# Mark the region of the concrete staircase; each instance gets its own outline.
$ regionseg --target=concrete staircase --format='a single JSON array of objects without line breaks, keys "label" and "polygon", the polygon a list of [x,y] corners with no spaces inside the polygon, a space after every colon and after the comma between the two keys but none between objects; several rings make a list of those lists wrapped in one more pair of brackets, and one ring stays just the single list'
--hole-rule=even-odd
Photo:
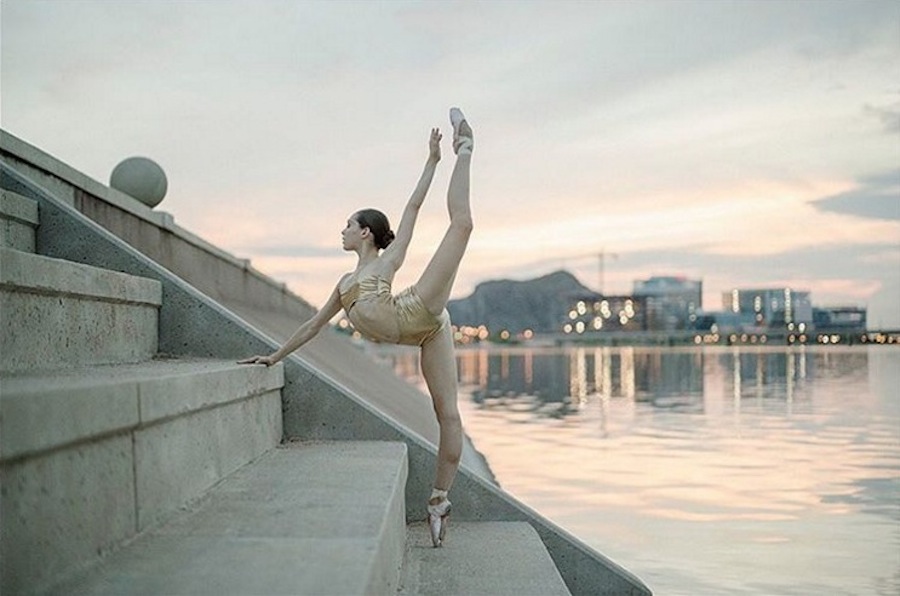
[{"label": "concrete staircase", "polygon": [[243,368],[231,361],[203,359],[167,359],[158,354],[158,316],[162,295],[159,281],[35,254],[35,229],[39,223],[36,202],[4,190],[0,196],[2,243],[0,250],[0,309],[3,332],[0,341],[0,373],[3,379],[0,406],[0,518],[2,525],[0,593],[9,594],[40,592],[80,567],[92,563],[149,528],[159,525],[228,475],[275,447],[282,437],[280,389],[283,385],[283,369]]},{"label": "concrete staircase", "polygon": [[235,365],[237,358],[273,350],[315,309],[276,280],[176,225],[173,219],[97,182],[0,129],[0,497],[0,593],[393,593],[516,593],[616,595],[650,595],[640,579],[507,494],[493,482],[484,460],[467,440],[453,493],[454,519],[444,549],[431,549],[422,517],[435,466],[437,430],[429,400],[338,334],[325,333],[272,369]]},{"label": "concrete staircase", "polygon": [[56,587],[52,593],[108,595],[137,594],[388,594],[395,591],[404,546],[404,487],[407,473],[405,444],[384,442],[338,442],[283,445],[232,475],[193,506],[162,527],[148,533],[86,573]]},{"label": "concrete staircase", "polygon": [[431,549],[424,524],[406,524],[407,447],[404,443],[360,441],[281,443],[283,367],[239,366],[234,361],[158,354],[162,286],[156,280],[36,254],[37,203],[5,189],[0,196],[0,309],[2,313],[0,429],[0,524],[0,591],[4,594],[355,594],[518,593],[569,594],[568,590],[536,532],[524,522],[455,524],[445,549]]}]

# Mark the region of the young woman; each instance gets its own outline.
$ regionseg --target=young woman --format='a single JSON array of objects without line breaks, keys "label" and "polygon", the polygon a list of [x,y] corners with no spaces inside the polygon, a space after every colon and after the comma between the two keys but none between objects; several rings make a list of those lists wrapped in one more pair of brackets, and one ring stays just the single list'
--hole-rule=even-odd
[{"label": "young woman", "polygon": [[448,188],[447,202],[450,218],[450,224],[439,246],[417,282],[409,288],[395,295],[391,294],[391,285],[396,272],[404,262],[419,211],[432,181],[436,166],[441,158],[440,143],[442,136],[438,129],[432,129],[429,144],[430,152],[420,179],[405,208],[396,234],[391,231],[387,216],[374,209],[359,210],[349,218],[342,233],[344,250],[357,252],[358,261],[355,270],[344,275],[321,310],[301,326],[281,348],[269,356],[256,356],[240,362],[247,364],[261,363],[268,366],[278,362],[311,339],[343,308],[356,330],[371,340],[420,346],[422,372],[432,398],[440,430],[436,477],[427,507],[430,532],[434,547],[441,546],[446,533],[451,504],[447,496],[458,468],[462,446],[462,427],[457,405],[457,373],[453,341],[446,305],[473,228],[469,199],[470,163],[474,144],[472,130],[459,108],[451,108],[450,118],[453,129],[453,148],[457,158]]}]

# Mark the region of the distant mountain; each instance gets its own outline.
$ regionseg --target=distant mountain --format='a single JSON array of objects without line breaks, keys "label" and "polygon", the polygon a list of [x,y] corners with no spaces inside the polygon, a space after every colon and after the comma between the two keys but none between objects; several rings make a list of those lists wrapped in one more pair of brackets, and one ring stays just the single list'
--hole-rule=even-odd
[{"label": "distant mountain", "polygon": [[453,323],[458,326],[476,326],[484,324],[493,335],[504,329],[516,334],[528,328],[538,333],[558,331],[574,300],[579,297],[596,295],[593,291],[581,284],[573,274],[562,270],[541,277],[525,281],[502,280],[488,281],[477,285],[473,293],[467,298],[449,301],[448,308]]}]

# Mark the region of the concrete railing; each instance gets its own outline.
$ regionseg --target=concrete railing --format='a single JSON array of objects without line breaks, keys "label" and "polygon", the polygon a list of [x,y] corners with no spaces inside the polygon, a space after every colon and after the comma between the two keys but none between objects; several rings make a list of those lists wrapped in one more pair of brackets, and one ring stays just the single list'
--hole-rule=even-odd
[{"label": "concrete railing", "polygon": [[[249,353],[266,353],[277,348],[278,342],[128,244],[55,197],[51,191],[30,179],[22,155],[17,156],[13,167],[0,163],[3,186],[41,203],[41,224],[36,239],[43,253],[159,280],[163,289],[163,304],[160,311],[160,351],[171,354],[234,359]],[[435,443],[426,439],[427,429],[420,433],[374,405],[351,379],[332,372],[327,374],[295,354],[284,361],[285,386],[282,392],[285,435],[309,439],[388,440],[406,442],[409,453],[409,481],[405,492],[409,517],[416,518],[432,481],[436,455]],[[456,518],[483,521],[527,521],[537,530],[573,594],[650,594],[649,589],[637,578],[519,502],[464,464],[454,487],[454,509]],[[9,161],[9,144],[3,142],[4,161]],[[65,185],[59,177],[52,176],[54,186]],[[45,177],[51,169],[45,164],[41,168]],[[382,375],[393,376],[382,369]]]},{"label": "concrete railing", "polygon": [[227,299],[232,302],[252,304],[269,308],[286,309],[306,319],[315,311],[310,304],[287,289],[286,285],[270,278],[252,267],[249,260],[237,258],[177,225],[171,214],[151,209],[130,196],[100,183],[35,147],[5,131],[0,131],[0,154],[6,164],[49,191],[54,197],[71,206],[153,260],[162,264],[181,277],[190,281],[198,289],[217,300]]}]

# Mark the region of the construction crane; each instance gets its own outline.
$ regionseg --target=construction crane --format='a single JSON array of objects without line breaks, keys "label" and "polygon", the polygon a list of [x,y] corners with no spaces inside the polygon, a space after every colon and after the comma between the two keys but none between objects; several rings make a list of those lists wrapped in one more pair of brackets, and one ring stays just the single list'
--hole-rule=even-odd
[{"label": "construction crane", "polygon": [[521,266],[527,269],[537,269],[556,262],[561,268],[566,269],[571,262],[577,262],[589,259],[595,259],[598,266],[597,290],[600,295],[604,293],[605,276],[606,262],[610,259],[617,259],[619,254],[608,252],[602,248],[598,251],[594,252],[541,259]]},{"label": "construction crane", "polygon": [[598,267],[597,292],[603,296],[605,288],[605,273],[607,259],[618,259],[618,254],[605,251],[605,248],[601,248],[598,252],[587,253],[578,255],[564,256],[561,260],[564,265],[571,261],[580,261],[588,259],[596,259]]}]

